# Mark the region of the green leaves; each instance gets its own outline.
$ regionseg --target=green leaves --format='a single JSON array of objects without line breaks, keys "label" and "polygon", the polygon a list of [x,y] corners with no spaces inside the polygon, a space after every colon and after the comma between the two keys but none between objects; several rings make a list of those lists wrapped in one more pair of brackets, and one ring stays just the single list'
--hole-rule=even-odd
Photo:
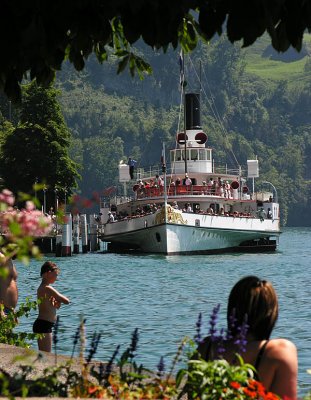
[{"label": "green leaves", "polygon": [[123,51],[119,53],[126,54],[123,58],[118,64],[118,68],[117,72],[118,74],[122,72],[126,67],[128,64],[132,78],[135,74],[136,71],[140,79],[144,79],[144,73],[150,74],[152,73],[152,69],[150,65],[140,57],[131,52],[130,53]]},{"label": "green leaves", "polygon": [[[227,361],[223,360],[206,361],[201,359],[197,360],[190,360],[188,363],[186,390],[190,399],[201,399],[216,400],[220,398],[237,399],[244,399],[243,391],[240,395],[230,387],[231,382],[235,382],[242,386],[248,386],[248,381],[254,377],[254,367],[249,364],[245,364],[240,356],[237,355],[238,363],[237,365],[230,365]],[[178,375],[178,382],[185,376],[185,369]]]},{"label": "green leaves", "polygon": [[140,57],[136,55],[132,50],[124,34],[123,26],[120,18],[114,18],[111,23],[112,31],[112,38],[113,54],[121,59],[118,64],[117,75],[124,71],[127,66],[129,66],[130,73],[133,78],[136,71],[141,79],[143,79],[144,73],[151,74],[152,70],[150,65]]},{"label": "green leaves", "polygon": [[281,1],[275,2],[249,1],[236,1],[232,3],[227,1],[205,1],[196,0],[164,1],[146,0],[142,1],[125,0],[121,1],[111,0],[90,2],[69,0],[65,2],[46,1],[42,2],[9,2],[1,9],[0,30],[1,64],[0,69],[0,87],[10,99],[17,102],[21,100],[20,84],[30,71],[31,78],[46,86],[54,80],[55,70],[60,70],[64,60],[68,59],[79,72],[85,67],[85,61],[93,51],[100,63],[107,60],[107,48],[111,47],[117,56],[119,49],[126,49],[130,54],[132,44],[141,39],[152,49],[161,49],[164,53],[171,46],[175,49],[180,45],[185,52],[192,51],[196,46],[199,39],[209,40],[224,29],[231,42],[243,40],[244,46],[249,46],[265,32],[269,33],[274,48],[279,51],[285,51],[291,46],[300,51],[304,33],[311,30],[310,12],[311,6],[309,1]]},{"label": "green leaves", "polygon": [[[47,207],[54,206],[54,195],[53,190],[56,184],[60,189],[59,194],[61,198],[65,196],[64,189],[69,196],[76,185],[76,180],[79,176],[77,170],[78,166],[69,157],[68,150],[70,143],[70,133],[66,125],[57,100],[58,91],[53,88],[44,89],[33,83],[25,87],[23,101],[20,107],[21,122],[16,129],[6,135],[2,148],[0,171],[6,186],[16,193],[21,192],[34,194],[36,205],[43,204],[43,186],[46,185],[48,189],[46,193]],[[23,201],[29,200],[25,197],[19,200]]]},{"label": "green leaves", "polygon": [[194,50],[196,46],[198,41],[197,30],[196,24],[193,17],[189,15],[187,15],[183,20],[178,32],[178,38],[180,43],[182,47],[185,52],[189,52]]},{"label": "green leaves", "polygon": [[[27,297],[25,303],[21,303],[15,312],[9,313],[5,318],[1,317],[0,320],[0,343],[8,344],[21,347],[30,347],[31,341],[37,338],[37,335],[32,333],[19,332],[15,332],[15,328],[16,328],[18,324],[18,320],[22,317],[29,317],[31,310],[35,310],[37,307],[37,301],[33,301]],[[3,308],[3,305],[0,305],[0,308]]]}]

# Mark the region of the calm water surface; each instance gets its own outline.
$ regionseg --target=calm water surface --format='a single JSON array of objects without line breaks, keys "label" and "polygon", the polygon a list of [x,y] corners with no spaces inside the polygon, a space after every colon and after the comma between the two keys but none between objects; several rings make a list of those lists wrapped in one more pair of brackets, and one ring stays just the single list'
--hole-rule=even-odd
[{"label": "calm water surface", "polygon": [[[95,331],[103,333],[96,359],[107,360],[117,345],[121,344],[121,350],[125,350],[130,342],[132,332],[138,326],[140,335],[137,361],[154,370],[163,354],[168,369],[182,338],[187,335],[193,337],[195,333],[195,324],[200,311],[203,315],[203,334],[207,333],[209,316],[215,304],[221,303],[220,327],[225,327],[225,320],[227,297],[234,283],[245,275],[254,274],[271,281],[277,290],[280,306],[280,316],[272,337],[285,337],[294,341],[298,348],[299,364],[299,394],[302,395],[311,390],[311,376],[305,371],[311,368],[311,309],[310,305],[311,285],[311,228],[286,228],[281,236],[279,250],[272,254],[241,254],[201,256],[175,256],[96,254],[77,255],[67,258],[48,258],[58,263],[62,273],[54,286],[71,299],[71,305],[62,307],[58,312],[61,320],[59,352],[65,354],[72,354],[72,338],[82,315],[86,318],[86,326],[89,337]],[[32,261],[28,268],[18,263],[20,302],[24,301],[27,296],[36,297],[36,290],[40,282],[40,269],[42,262]],[[19,329],[31,331],[36,312],[27,319],[22,320]]]}]

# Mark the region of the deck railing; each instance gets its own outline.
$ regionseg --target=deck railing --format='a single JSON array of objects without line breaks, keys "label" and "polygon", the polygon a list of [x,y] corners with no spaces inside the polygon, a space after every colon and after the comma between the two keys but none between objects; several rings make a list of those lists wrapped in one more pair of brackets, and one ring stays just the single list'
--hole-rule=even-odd
[{"label": "deck railing", "polygon": [[[218,188],[214,189],[209,187],[205,185],[180,185],[176,186],[167,186],[167,197],[180,196],[202,196],[206,195],[217,198],[229,199],[233,199],[233,192],[225,190],[221,192]],[[115,196],[111,198],[111,202],[117,205],[139,199],[141,200],[160,197],[164,197],[164,187],[144,187],[140,188],[139,187],[129,196]],[[246,193],[242,193],[239,190],[235,195],[237,200],[250,200],[251,195]],[[109,201],[107,201],[107,198],[102,197],[100,200],[100,207],[105,208],[109,207]],[[257,195],[256,193],[252,196],[253,200],[257,200]],[[260,200],[263,200],[262,195]]]},{"label": "deck railing", "polygon": [[[147,168],[137,168],[135,176],[136,180],[142,179],[143,180],[147,180],[155,177],[156,175],[163,176],[162,167],[161,165],[154,165]],[[226,165],[218,165],[213,162],[213,170],[211,174],[216,175],[227,175],[234,176],[238,177],[240,175],[245,176],[247,170],[236,168],[230,168]],[[171,164],[167,164],[166,173],[168,178],[172,173],[172,169]]]}]

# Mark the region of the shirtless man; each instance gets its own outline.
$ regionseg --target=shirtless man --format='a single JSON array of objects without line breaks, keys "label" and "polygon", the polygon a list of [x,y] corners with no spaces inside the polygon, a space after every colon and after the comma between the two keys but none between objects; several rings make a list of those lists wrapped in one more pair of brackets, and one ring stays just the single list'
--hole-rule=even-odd
[{"label": "shirtless man", "polygon": [[61,294],[51,286],[56,280],[59,273],[59,269],[56,264],[50,261],[46,261],[41,268],[41,273],[42,281],[37,291],[37,297],[40,301],[39,308],[39,315],[33,325],[33,332],[43,334],[41,338],[38,341],[38,348],[42,351],[51,352],[52,346],[52,330],[55,324],[56,318],[56,312],[59,307],[60,309],[61,304],[69,304],[70,302],[68,298]]},{"label": "shirtless man", "polygon": [[0,281],[0,303],[3,307],[1,311],[1,317],[5,316],[14,311],[18,301],[17,276],[17,272],[15,267],[11,259],[5,259],[5,256],[0,252],[0,262],[3,261],[5,262],[0,266],[1,270]]}]

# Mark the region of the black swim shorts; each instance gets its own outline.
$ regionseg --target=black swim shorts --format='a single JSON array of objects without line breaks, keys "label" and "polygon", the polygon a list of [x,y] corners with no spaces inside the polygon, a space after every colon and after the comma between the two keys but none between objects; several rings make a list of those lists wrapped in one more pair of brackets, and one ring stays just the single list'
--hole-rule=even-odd
[{"label": "black swim shorts", "polygon": [[55,325],[55,323],[48,321],[40,319],[36,319],[33,325],[33,332],[36,333],[52,333],[52,330]]}]

